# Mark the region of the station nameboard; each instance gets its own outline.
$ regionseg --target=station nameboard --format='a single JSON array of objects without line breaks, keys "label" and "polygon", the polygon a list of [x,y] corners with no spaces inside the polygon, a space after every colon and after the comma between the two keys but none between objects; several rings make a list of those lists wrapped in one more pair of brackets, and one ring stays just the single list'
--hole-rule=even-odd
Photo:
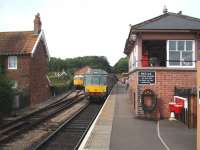
[{"label": "station nameboard", "polygon": [[156,75],[155,71],[139,71],[138,74],[138,84],[155,84],[155,81]]}]

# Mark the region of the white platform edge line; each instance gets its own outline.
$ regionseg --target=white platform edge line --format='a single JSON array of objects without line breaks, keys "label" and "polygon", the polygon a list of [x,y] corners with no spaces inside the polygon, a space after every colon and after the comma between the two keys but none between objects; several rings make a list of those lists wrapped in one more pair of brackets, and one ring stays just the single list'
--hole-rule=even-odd
[{"label": "white platform edge line", "polygon": [[159,121],[157,121],[157,133],[158,137],[162,144],[166,149],[166,150],[170,150],[170,149],[165,142],[161,136],[160,133]]},{"label": "white platform edge line", "polygon": [[115,84],[115,85],[107,98],[106,101],[99,112],[96,118],[89,129],[86,135],[78,149],[79,150],[83,150],[92,132],[96,124],[97,120],[99,120],[100,115],[101,115],[103,110],[107,103],[109,99],[112,94],[113,90],[116,86],[118,84]]}]

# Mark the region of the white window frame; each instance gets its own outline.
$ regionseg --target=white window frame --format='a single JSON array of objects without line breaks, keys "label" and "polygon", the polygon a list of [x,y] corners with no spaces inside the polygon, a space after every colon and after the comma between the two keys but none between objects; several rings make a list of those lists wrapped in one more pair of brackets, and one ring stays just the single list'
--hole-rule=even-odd
[{"label": "white window frame", "polygon": [[138,45],[136,43],[134,51],[135,61],[135,66],[133,67],[137,68],[138,66]]},{"label": "white window frame", "polygon": [[129,72],[133,70],[133,50],[130,54],[129,61]]},{"label": "white window frame", "polygon": [[138,67],[138,45],[135,45],[133,49],[132,50],[131,55],[130,53],[129,64],[129,72],[134,70],[134,69]]},{"label": "white window frame", "polygon": [[[172,68],[195,68],[195,40],[167,40],[167,45],[166,43],[167,47],[167,67]],[[174,66],[170,65],[169,62],[170,58],[169,60],[169,41],[176,41],[176,49],[177,51],[177,46],[178,46],[177,42],[180,41],[185,41],[185,45],[186,43],[186,41],[192,41],[192,49],[193,47],[192,52],[192,66],[181,66],[183,65]],[[185,47],[186,49],[186,44]],[[182,58],[182,55],[181,56]]]},{"label": "white window frame", "polygon": [[[18,65],[18,63],[17,56],[8,56],[8,69],[16,70]],[[9,65],[13,62],[12,61],[15,63],[15,66],[13,67]],[[12,60],[13,58],[15,61],[15,62]]]}]

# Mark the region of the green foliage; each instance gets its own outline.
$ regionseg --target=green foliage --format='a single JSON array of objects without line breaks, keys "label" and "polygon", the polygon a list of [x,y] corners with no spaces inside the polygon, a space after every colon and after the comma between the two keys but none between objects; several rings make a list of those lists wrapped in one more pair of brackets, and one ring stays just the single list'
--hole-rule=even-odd
[{"label": "green foliage", "polygon": [[5,112],[3,113],[10,112],[12,108],[12,103],[14,96],[15,93],[13,89],[12,90],[13,85],[12,81],[6,78],[4,75],[0,74],[0,112]]},{"label": "green foliage", "polygon": [[0,74],[3,74],[4,72],[4,57],[2,56],[0,56]]},{"label": "green foliage", "polygon": [[73,84],[73,76],[70,74],[68,74],[64,76],[58,77],[53,74],[54,73],[49,73],[49,75],[48,76],[54,88],[54,93],[55,91],[56,95],[61,94],[72,88]]},{"label": "green foliage", "polygon": [[75,70],[85,66],[89,66],[95,69],[95,68],[102,69],[108,72],[111,72],[112,70],[111,66],[110,66],[108,61],[106,57],[102,56],[86,56],[84,57],[70,58],[63,60],[59,58],[54,58],[53,56],[50,60],[49,65],[49,70],[50,72],[57,71],[62,71],[63,68],[67,73],[68,73],[72,74]]},{"label": "green foliage", "polygon": [[128,59],[126,56],[125,58],[121,58],[114,66],[114,68],[113,68],[115,73],[119,73],[128,72]]}]

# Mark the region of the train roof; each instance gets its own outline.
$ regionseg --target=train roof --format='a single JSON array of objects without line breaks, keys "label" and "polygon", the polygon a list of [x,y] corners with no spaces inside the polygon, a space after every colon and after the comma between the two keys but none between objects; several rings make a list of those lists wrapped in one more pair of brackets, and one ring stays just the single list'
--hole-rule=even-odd
[{"label": "train roof", "polygon": [[80,74],[78,75],[74,75],[74,78],[80,77],[78,78],[83,77],[85,76]]},{"label": "train roof", "polygon": [[91,69],[93,70],[89,70],[91,71],[86,74],[87,75],[96,75],[94,74],[99,75],[101,74],[102,75],[107,75],[109,74],[105,71],[101,69]]}]

